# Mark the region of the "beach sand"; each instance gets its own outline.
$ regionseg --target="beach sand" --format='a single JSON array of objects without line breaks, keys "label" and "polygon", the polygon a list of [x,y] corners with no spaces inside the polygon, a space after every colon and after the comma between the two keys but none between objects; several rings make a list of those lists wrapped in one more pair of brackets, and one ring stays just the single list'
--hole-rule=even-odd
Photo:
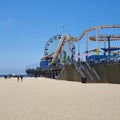
[{"label": "beach sand", "polygon": [[13,78],[5,80],[4,78],[0,79],[0,120],[120,120],[120,85],[118,84],[83,84],[79,82],[73,82],[58,80],[51,79],[40,77],[42,78],[24,78],[22,83],[21,81],[17,82],[17,78]]}]

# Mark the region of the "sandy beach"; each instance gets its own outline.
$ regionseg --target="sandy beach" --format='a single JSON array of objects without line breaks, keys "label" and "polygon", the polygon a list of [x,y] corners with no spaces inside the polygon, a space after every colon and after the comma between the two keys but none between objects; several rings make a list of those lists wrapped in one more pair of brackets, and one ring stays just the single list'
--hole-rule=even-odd
[{"label": "sandy beach", "polygon": [[0,120],[120,120],[120,85],[118,84],[83,84],[79,82],[72,82],[59,80],[50,79],[40,77],[42,78],[24,78],[22,82],[21,81],[17,82],[17,78],[13,78],[5,80],[4,78],[0,78]]}]

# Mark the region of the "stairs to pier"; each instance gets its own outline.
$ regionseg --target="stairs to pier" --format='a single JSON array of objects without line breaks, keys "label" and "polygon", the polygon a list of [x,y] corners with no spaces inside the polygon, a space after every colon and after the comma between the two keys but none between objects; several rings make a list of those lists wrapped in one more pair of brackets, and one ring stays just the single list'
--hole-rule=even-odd
[{"label": "stairs to pier", "polygon": [[86,78],[87,78],[87,82],[94,83],[99,83],[100,82],[100,78],[98,74],[97,73],[94,68],[91,67],[87,61],[82,64],[83,70],[83,72]]}]

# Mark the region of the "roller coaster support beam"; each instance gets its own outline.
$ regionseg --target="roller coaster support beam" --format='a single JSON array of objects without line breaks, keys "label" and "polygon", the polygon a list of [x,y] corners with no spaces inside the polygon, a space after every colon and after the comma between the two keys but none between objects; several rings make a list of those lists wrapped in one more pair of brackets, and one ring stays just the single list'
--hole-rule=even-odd
[{"label": "roller coaster support beam", "polygon": [[86,32],[86,62],[88,59],[88,32]]},{"label": "roller coaster support beam", "polygon": [[96,30],[96,53],[98,56],[99,52],[99,28],[100,30],[99,26]]}]

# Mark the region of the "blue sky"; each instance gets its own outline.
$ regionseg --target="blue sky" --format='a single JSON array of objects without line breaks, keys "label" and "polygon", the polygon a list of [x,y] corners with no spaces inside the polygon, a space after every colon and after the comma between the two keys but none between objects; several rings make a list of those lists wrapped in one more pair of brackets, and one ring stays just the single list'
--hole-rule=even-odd
[{"label": "blue sky", "polygon": [[[50,37],[57,34],[66,33],[70,34],[75,37],[79,37],[79,36],[83,31],[89,27],[107,24],[120,24],[120,9],[119,4],[120,6],[120,1],[118,0],[112,1],[114,0],[0,0],[0,74],[11,73],[21,73],[19,74],[25,73],[26,66],[39,63],[40,59],[43,55],[43,51],[45,44]],[[60,26],[65,23],[65,27],[64,29]],[[118,32],[118,29],[116,32],[120,33],[120,29]],[[80,45],[84,47],[84,42],[83,45]]]}]

